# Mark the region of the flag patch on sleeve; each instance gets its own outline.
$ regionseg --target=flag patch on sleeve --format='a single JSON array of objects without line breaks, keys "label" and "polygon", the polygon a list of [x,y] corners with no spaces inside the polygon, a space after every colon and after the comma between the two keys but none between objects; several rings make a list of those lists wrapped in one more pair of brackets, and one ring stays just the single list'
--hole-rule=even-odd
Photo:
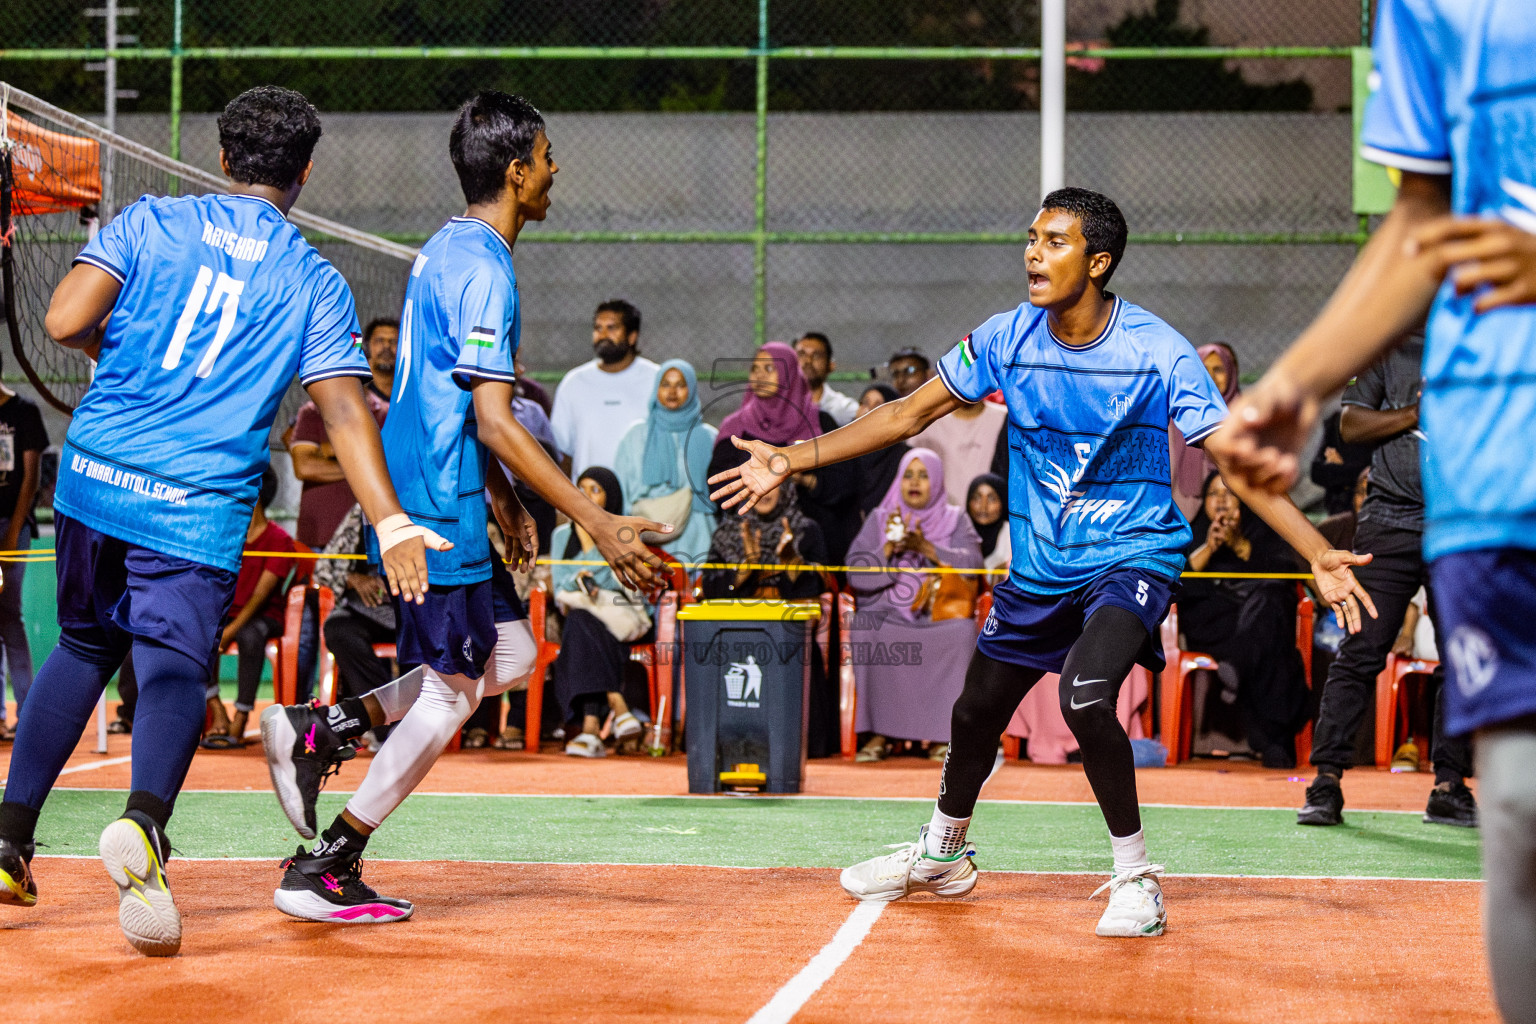
[{"label": "flag patch on sleeve", "polygon": [[963,368],[970,369],[974,364],[976,359],[972,342],[972,336],[968,333],[959,344],[959,348],[960,360]]},{"label": "flag patch on sleeve", "polygon": [[470,332],[466,340],[467,345],[489,348],[494,347],[496,335],[495,329],[486,327],[476,326]]},{"label": "flag patch on sleeve", "polygon": [[350,337],[352,348],[360,350],[363,346],[363,338],[361,334],[357,332],[350,332]]}]

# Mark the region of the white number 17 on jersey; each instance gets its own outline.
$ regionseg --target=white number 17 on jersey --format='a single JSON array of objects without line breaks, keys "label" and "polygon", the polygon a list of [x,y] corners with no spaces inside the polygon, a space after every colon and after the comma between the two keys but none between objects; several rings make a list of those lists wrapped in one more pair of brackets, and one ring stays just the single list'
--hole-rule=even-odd
[{"label": "white number 17 on jersey", "polygon": [[191,330],[200,313],[212,313],[223,299],[223,306],[214,339],[197,368],[195,376],[205,379],[210,375],[215,361],[233,328],[238,311],[238,301],[245,283],[219,272],[215,283],[213,269],[201,265],[162,362],[163,369],[175,369],[179,364]]}]

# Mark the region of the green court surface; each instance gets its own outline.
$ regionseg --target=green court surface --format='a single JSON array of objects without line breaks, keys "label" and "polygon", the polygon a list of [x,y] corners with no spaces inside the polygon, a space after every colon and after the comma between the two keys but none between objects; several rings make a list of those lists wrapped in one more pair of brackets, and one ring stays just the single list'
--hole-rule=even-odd
[{"label": "green court surface", "polygon": [[[369,854],[387,859],[630,864],[658,863],[744,867],[840,867],[880,853],[885,844],[911,839],[932,810],[929,801],[798,798],[564,797],[423,794],[409,798],[371,842]],[[1176,874],[1475,879],[1480,875],[1477,831],[1423,824],[1417,813],[1348,812],[1346,826],[1323,829],[1298,827],[1293,809],[1147,807],[1144,818],[1152,858]],[[982,802],[971,831],[982,869],[1064,872],[1108,872],[1111,862],[1103,820],[1095,805]],[[182,794],[169,832],[178,853],[189,858],[278,858],[291,854],[297,841],[269,792],[194,792]],[[42,854],[94,855],[100,831],[123,807],[124,791],[59,789],[51,795],[38,828]],[[323,796],[319,816],[322,825],[341,809],[346,794]]]}]

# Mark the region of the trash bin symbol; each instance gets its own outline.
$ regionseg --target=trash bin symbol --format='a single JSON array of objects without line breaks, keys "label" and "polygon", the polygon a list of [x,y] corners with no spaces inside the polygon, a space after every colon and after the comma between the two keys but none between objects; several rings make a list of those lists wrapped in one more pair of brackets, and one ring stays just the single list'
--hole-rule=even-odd
[{"label": "trash bin symbol", "polygon": [[724,676],[728,700],[732,702],[753,702],[747,706],[756,706],[761,694],[762,670],[752,655],[748,655],[744,662],[733,662]]}]

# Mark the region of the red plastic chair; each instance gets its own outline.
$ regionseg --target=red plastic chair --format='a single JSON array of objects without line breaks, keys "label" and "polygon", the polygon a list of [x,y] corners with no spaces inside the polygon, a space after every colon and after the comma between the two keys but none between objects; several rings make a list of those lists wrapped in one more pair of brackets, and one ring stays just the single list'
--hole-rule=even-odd
[{"label": "red plastic chair", "polygon": [[[290,588],[287,595],[284,632],[279,642],[282,667],[282,685],[278,686],[276,673],[274,679],[274,698],[277,704],[291,705],[297,702],[298,666],[298,650],[306,597],[311,588],[310,584],[300,584]],[[334,604],[334,595],[328,587],[313,587],[317,592],[319,622],[322,626]],[[322,703],[332,703],[324,691],[330,670],[324,663],[327,657],[322,631],[320,635],[320,646],[317,652],[317,662],[324,670],[321,675],[320,691]]]},{"label": "red plastic chair", "polygon": [[[1189,678],[1196,670],[1215,671],[1218,663],[1205,653],[1181,650],[1178,646],[1178,613],[1174,604],[1163,622],[1161,632],[1166,663],[1160,683],[1160,698],[1162,721],[1162,742],[1169,752],[1169,765],[1189,759],[1192,745],[1193,696]],[[1298,583],[1296,643],[1302,657],[1305,679],[1309,688],[1311,684],[1312,640],[1314,606],[1309,592]],[[1311,751],[1312,725],[1309,720],[1296,736],[1297,764],[1305,764]]]},{"label": "red plastic chair", "polygon": [[1381,768],[1389,767],[1393,758],[1397,736],[1407,732],[1407,704],[1402,695],[1407,679],[1412,676],[1428,677],[1439,665],[1438,660],[1405,658],[1389,653],[1384,669],[1377,677],[1375,740],[1375,764]]}]

